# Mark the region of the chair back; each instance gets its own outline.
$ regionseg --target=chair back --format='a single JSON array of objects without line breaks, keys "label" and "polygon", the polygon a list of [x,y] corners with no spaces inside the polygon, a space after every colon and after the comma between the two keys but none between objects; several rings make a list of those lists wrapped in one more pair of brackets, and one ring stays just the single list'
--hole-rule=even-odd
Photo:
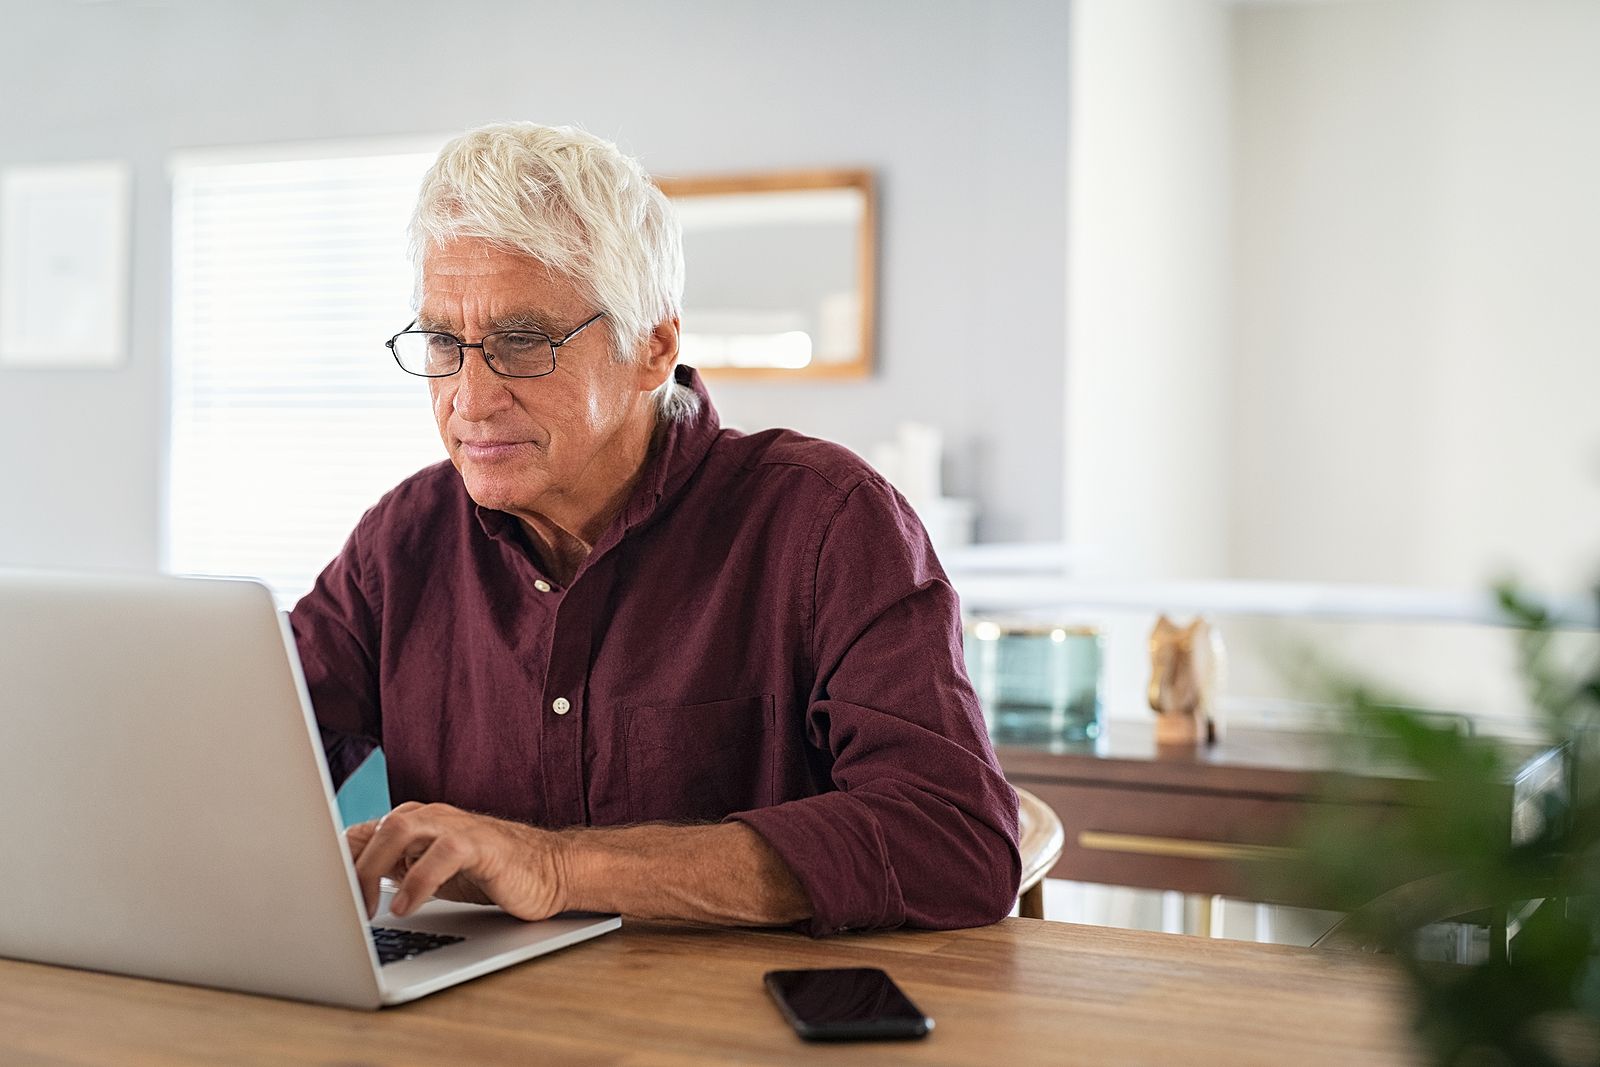
[{"label": "chair back", "polygon": [[1063,825],[1058,815],[1038,797],[1025,789],[1016,788],[1019,801],[1019,848],[1022,864],[1022,874],[1019,892],[1019,915],[1029,918],[1043,918],[1043,879],[1059,859],[1063,851],[1065,838]]}]

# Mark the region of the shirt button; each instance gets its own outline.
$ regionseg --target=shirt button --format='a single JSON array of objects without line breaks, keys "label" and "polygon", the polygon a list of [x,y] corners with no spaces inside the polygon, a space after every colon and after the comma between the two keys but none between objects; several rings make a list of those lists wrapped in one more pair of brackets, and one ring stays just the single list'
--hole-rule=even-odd
[{"label": "shirt button", "polygon": [[571,705],[568,699],[563,696],[554,700],[552,707],[555,713],[559,715],[565,715],[570,709]]},{"label": "shirt button", "polygon": [[544,593],[550,592],[552,587],[548,582],[542,579],[537,579],[534,584],[537,591]]}]

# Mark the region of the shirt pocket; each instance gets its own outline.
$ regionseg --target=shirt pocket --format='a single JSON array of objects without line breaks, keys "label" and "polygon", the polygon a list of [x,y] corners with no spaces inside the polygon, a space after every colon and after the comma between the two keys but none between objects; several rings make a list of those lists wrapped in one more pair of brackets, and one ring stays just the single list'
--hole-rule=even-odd
[{"label": "shirt pocket", "polygon": [[660,821],[708,822],[720,820],[730,813],[772,805],[774,784],[772,743],[775,696],[770,694],[689,705],[627,707],[624,746],[629,821]]}]

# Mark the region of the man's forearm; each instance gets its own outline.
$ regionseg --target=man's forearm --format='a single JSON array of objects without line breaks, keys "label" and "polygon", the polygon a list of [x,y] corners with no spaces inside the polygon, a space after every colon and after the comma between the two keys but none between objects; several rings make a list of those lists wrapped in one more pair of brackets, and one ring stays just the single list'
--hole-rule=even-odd
[{"label": "man's forearm", "polygon": [[642,918],[671,919],[741,925],[783,925],[811,917],[812,906],[792,871],[759,834],[742,822],[699,826],[646,825],[618,828],[589,828],[562,832],[563,902],[570,909],[621,913]]}]

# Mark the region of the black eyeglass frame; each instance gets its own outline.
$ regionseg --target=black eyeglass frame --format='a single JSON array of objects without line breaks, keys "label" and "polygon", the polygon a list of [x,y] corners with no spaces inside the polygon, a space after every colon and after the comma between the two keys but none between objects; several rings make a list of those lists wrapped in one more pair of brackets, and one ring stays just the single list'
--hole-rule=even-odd
[{"label": "black eyeglass frame", "polygon": [[[424,378],[444,378],[460,373],[465,364],[465,350],[475,348],[479,350],[490,370],[501,377],[520,379],[531,379],[546,376],[554,372],[557,365],[556,351],[571,341],[596,321],[605,317],[607,313],[601,310],[560,338],[553,338],[540,331],[531,329],[512,329],[492,331],[475,343],[467,343],[446,332],[415,330],[416,320],[384,343],[403,372]],[[549,370],[530,375],[509,374],[499,369],[484,347],[489,339],[504,334],[522,334],[541,338],[549,344],[551,349],[551,365]],[[456,368],[440,374],[428,374],[412,370],[405,366],[396,349],[397,342],[407,334],[447,337],[458,347],[458,362]]]}]

